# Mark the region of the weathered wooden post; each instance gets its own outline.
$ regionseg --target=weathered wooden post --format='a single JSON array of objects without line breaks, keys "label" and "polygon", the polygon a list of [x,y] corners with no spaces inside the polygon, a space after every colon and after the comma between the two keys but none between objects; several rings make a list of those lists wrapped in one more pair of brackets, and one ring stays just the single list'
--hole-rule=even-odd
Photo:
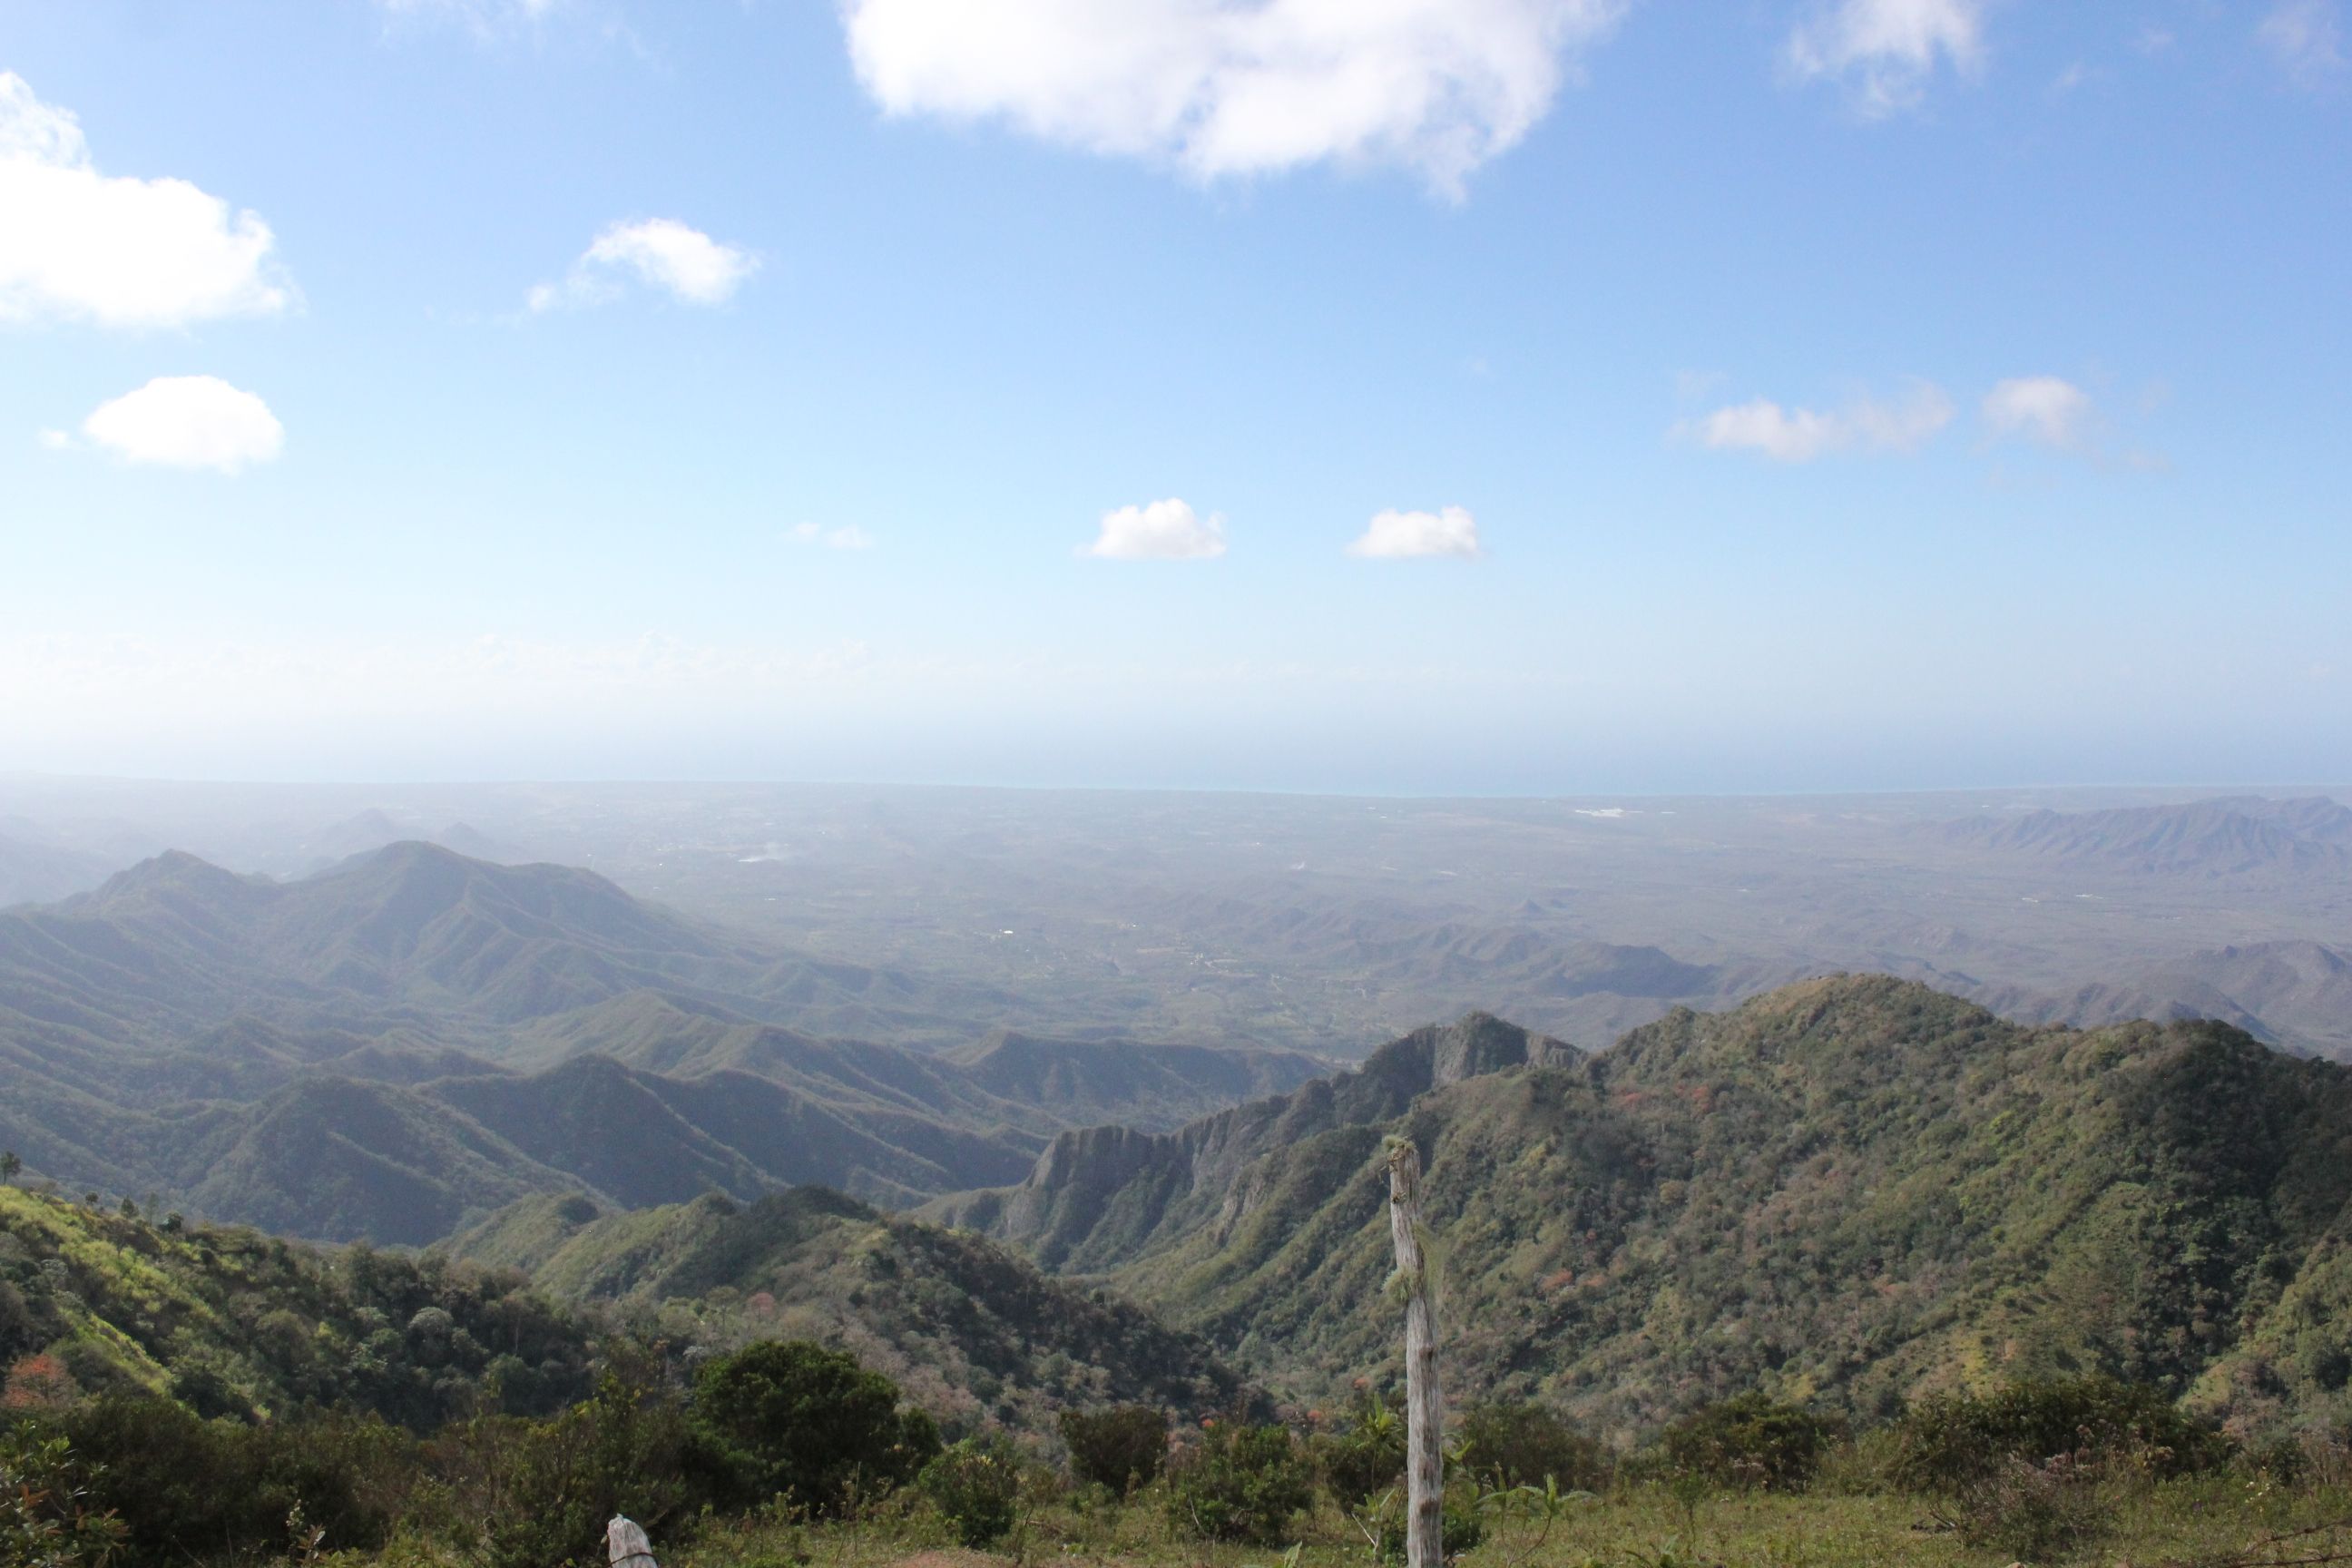
[{"label": "weathered wooden post", "polygon": [[1391,1284],[1404,1301],[1406,1388],[1408,1422],[1408,1508],[1406,1539],[1408,1568],[1443,1568],[1443,1400],[1436,1357],[1435,1280],[1424,1247],[1418,1197],[1422,1162],[1411,1140],[1392,1137],[1388,1142],[1391,1228],[1396,1267]]}]

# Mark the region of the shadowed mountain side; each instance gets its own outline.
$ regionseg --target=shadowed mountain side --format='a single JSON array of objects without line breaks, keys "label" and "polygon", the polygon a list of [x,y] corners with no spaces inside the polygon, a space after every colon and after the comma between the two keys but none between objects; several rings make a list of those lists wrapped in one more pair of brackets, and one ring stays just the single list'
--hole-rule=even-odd
[{"label": "shadowed mountain side", "polygon": [[1450,1026],[1426,1027],[1376,1049],[1359,1068],[1307,1083],[1291,1094],[1243,1104],[1161,1136],[1112,1125],[1066,1132],[1054,1141],[1022,1186],[943,1200],[924,1212],[935,1218],[1007,1237],[1049,1268],[1076,1273],[1104,1270],[1220,1220],[1237,1200],[1249,1164],[1262,1154],[1339,1128],[1380,1125],[1398,1116],[1428,1089],[1507,1067],[1575,1060],[1575,1048],[1475,1013]]},{"label": "shadowed mountain side", "polygon": [[1172,1331],[1125,1300],[1064,1284],[989,1242],[884,1214],[824,1188],[802,1188],[745,1205],[713,1194],[681,1206],[612,1215],[582,1199],[531,1198],[453,1239],[449,1250],[472,1262],[526,1269],[536,1286],[562,1300],[607,1303],[674,1341],[726,1349],[755,1338],[803,1334],[848,1348],[937,1414],[964,1422],[1037,1420],[1059,1405],[1140,1401],[1195,1414],[1226,1410],[1245,1396],[1242,1381],[1196,1338]]},{"label": "shadowed mountain side", "polygon": [[1721,1016],[1678,1013],[1589,1059],[1461,1076],[1405,1103],[1357,1089],[1366,1116],[1338,1115],[1328,1084],[1210,1119],[1165,1140],[1076,1133],[1057,1142],[1023,1186],[936,1206],[1064,1268],[1095,1272],[1308,1396],[1394,1356],[1380,1285],[1390,1265],[1377,1149],[1391,1131],[1414,1137],[1429,1163],[1423,1200],[1447,1258],[1451,1347],[1465,1394],[1540,1394],[1624,1436],[1751,1384],[1874,1415],[1939,1385],[2094,1370],[2154,1381],[2231,1415],[2257,1421],[2290,1405],[2315,1420],[2349,1415],[2342,1369],[2352,1364],[2352,1319],[2282,1306],[2352,1299],[2352,1070],[2279,1054],[2211,1022],[2031,1030],[1922,987],[1879,977],[1837,977],[1789,987]]}]

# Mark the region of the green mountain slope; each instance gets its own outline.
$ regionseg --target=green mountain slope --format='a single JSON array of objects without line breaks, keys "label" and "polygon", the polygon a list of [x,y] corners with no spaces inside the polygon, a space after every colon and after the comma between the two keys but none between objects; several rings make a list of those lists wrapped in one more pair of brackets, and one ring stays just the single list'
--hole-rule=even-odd
[{"label": "green mountain slope", "polygon": [[527,1270],[540,1288],[566,1302],[609,1304],[640,1327],[676,1342],[724,1350],[759,1337],[813,1337],[839,1344],[890,1375],[934,1413],[965,1425],[990,1416],[1031,1423],[1062,1405],[1140,1400],[1196,1412],[1227,1408],[1244,1393],[1241,1380],[1196,1338],[1172,1331],[1129,1302],[1054,1280],[1018,1257],[977,1237],[893,1216],[823,1188],[802,1188],[745,1205],[713,1194],[684,1205],[610,1214],[580,1198],[538,1197],[511,1207],[453,1240],[451,1250],[462,1259]]},{"label": "green mountain slope", "polygon": [[2213,1023],[2030,1030],[1927,989],[1873,976],[1793,985],[1718,1016],[1679,1012],[1593,1057],[1556,1067],[1488,1058],[1495,1069],[1379,1089],[1381,1055],[1359,1076],[1223,1113],[1164,1139],[1065,1135],[1019,1188],[943,1202],[937,1212],[1004,1237],[1060,1268],[1095,1271],[1276,1380],[1311,1392],[1394,1359],[1383,1187],[1371,1167],[1382,1135],[1403,1132],[1423,1149],[1430,1218],[1445,1248],[1451,1360],[1465,1390],[1545,1395],[1623,1434],[1751,1384],[1870,1415],[1931,1388],[2091,1369],[2154,1381],[2248,1422],[2344,1414],[2351,1353],[2352,1069],[2285,1057]]},{"label": "green mountain slope", "polygon": [[590,1384],[592,1338],[575,1316],[552,1308],[517,1274],[356,1251],[329,1254],[242,1229],[168,1226],[11,1188],[0,1188],[0,1372],[43,1361],[88,1394],[129,1386],[173,1395],[205,1415],[270,1415],[310,1402],[368,1410],[425,1430],[470,1412],[485,1376],[496,1372],[509,1409],[548,1412],[584,1394]]}]

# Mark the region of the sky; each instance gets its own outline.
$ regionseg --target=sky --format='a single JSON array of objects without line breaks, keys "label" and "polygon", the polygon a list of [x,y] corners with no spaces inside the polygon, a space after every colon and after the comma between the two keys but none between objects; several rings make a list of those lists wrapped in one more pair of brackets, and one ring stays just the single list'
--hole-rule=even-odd
[{"label": "sky", "polygon": [[2336,0],[0,0],[0,771],[297,780],[764,778],[1465,794],[1697,792],[2352,780],[2352,5]]}]

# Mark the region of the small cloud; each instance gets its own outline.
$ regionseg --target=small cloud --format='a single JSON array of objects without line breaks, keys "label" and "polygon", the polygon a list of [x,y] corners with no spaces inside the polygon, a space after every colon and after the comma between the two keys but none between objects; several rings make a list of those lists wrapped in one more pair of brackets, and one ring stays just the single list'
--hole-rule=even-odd
[{"label": "small cloud", "polygon": [[1832,0],[1791,33],[1785,54],[1790,69],[1801,79],[1844,79],[1851,82],[1858,110],[1868,118],[1880,118],[1918,106],[1939,63],[1947,63],[1960,73],[1974,72],[1982,58],[1982,0]]},{"label": "small cloud", "polygon": [[100,405],[84,421],[80,430],[89,442],[132,464],[213,469],[231,475],[252,464],[275,459],[283,446],[283,427],[261,398],[210,375],[154,378],[140,388]]},{"label": "small cloud", "polygon": [[2162,54],[2172,48],[2178,40],[2175,33],[2159,26],[2150,25],[2146,26],[2135,37],[2132,46],[2136,52],[2150,58]]},{"label": "small cloud", "polygon": [[2089,447],[2095,412],[2092,398],[2078,386],[2062,378],[2045,375],[2008,379],[1997,384],[1982,401],[1981,416],[1994,437],[2018,437],[2060,451],[2082,452]]},{"label": "small cloud", "polygon": [[1101,515],[1098,537],[1079,553],[1092,558],[1130,560],[1201,560],[1219,558],[1226,552],[1223,517],[1198,518],[1190,504],[1173,497],[1145,505],[1122,507]]},{"label": "small cloud", "polygon": [[2316,88],[2345,69],[2347,63],[2343,19],[2336,0],[2284,0],[2264,17],[2257,30],[2258,39],[2284,72],[2300,87]]},{"label": "small cloud", "polygon": [[238,211],[183,179],[112,176],[99,172],[72,112],[40,101],[22,77],[0,71],[0,321],[86,321],[114,328],[171,328],[223,317],[273,314],[289,307],[293,296],[275,266],[273,233],[256,213]]},{"label": "small cloud", "polygon": [[849,525],[827,529],[814,522],[802,522],[787,531],[786,538],[794,544],[847,551],[857,551],[871,548],[873,541],[860,527]]},{"label": "small cloud", "polygon": [[727,301],[761,264],[747,249],[712,240],[709,235],[670,218],[611,225],[597,237],[561,282],[538,284],[529,290],[526,301],[532,311],[603,303],[618,297],[626,276],[665,291],[682,303],[713,307]]},{"label": "small cloud", "polygon": [[1798,464],[1845,450],[1907,453],[1916,449],[1950,423],[1954,411],[1949,398],[1936,385],[1921,381],[1904,402],[1893,405],[1863,398],[1837,411],[1789,408],[1762,398],[1720,409],[1676,428],[1714,450],[1750,450],[1775,461]]},{"label": "small cloud", "polygon": [[1346,554],[1361,558],[1389,560],[1441,557],[1475,561],[1482,554],[1475,520],[1466,509],[1450,505],[1438,512],[1385,510],[1374,515],[1364,533],[1346,546]]},{"label": "small cloud", "polygon": [[68,448],[72,444],[70,436],[66,432],[55,429],[45,429],[37,433],[37,440],[44,448],[51,450],[61,450]]},{"label": "small cloud", "polygon": [[2079,61],[2069,65],[2053,78],[2050,87],[2050,93],[2056,98],[2068,95],[2102,74]]}]

